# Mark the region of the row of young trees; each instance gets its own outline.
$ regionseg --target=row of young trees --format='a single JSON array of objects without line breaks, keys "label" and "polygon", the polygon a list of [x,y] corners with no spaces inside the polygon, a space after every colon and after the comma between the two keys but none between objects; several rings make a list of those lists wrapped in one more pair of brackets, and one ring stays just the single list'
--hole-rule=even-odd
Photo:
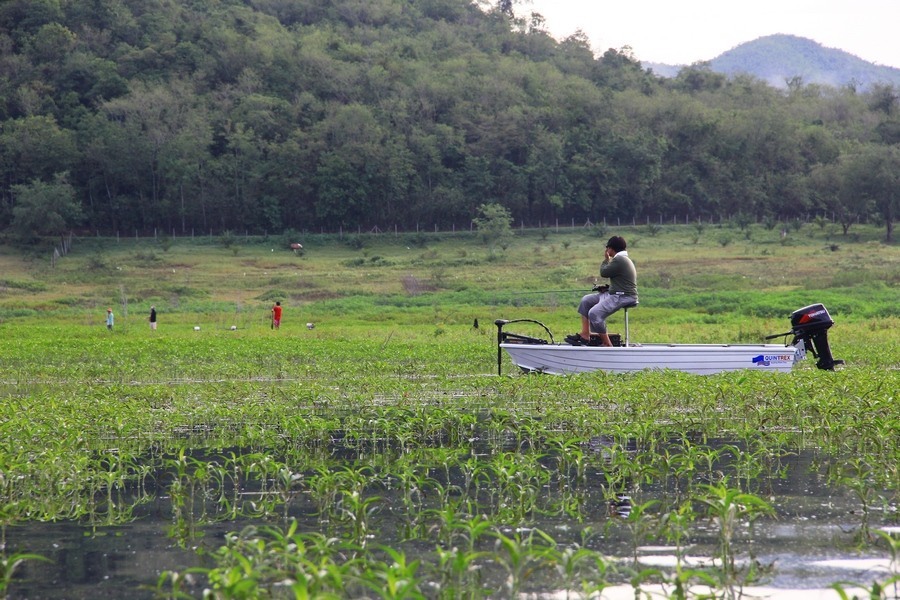
[{"label": "row of young trees", "polygon": [[226,0],[7,0],[0,8],[0,225],[26,238],[81,227],[102,231],[311,230],[366,227],[376,224],[468,224],[483,203],[504,206],[517,221],[628,219],[662,213],[704,217],[741,213],[790,217],[823,210],[848,223],[872,215],[884,221],[889,239],[900,203],[900,106],[896,89],[882,85],[866,91],[805,86],[795,80],[785,93],[747,76],[729,80],[700,64],[684,69],[676,79],[664,80],[643,69],[626,48],[595,55],[581,33],[557,43],[544,30],[540,15],[516,16],[512,1],[480,7],[465,0]]}]

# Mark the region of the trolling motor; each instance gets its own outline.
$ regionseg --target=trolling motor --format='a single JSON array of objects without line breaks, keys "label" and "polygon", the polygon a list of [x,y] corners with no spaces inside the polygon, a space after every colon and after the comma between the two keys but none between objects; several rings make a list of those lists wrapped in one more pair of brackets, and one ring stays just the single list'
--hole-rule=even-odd
[{"label": "trolling motor", "polygon": [[792,330],[788,332],[769,336],[765,339],[771,339],[788,335],[795,336],[790,345],[795,345],[799,339],[804,342],[804,347],[811,351],[814,357],[818,359],[816,366],[823,370],[834,370],[834,365],[843,364],[844,360],[837,360],[833,358],[827,336],[827,331],[834,323],[823,304],[814,304],[794,311],[790,316]]},{"label": "trolling motor", "polygon": [[503,331],[503,326],[513,323],[522,323],[524,322],[537,324],[547,333],[550,339],[549,343],[553,343],[553,338],[552,334],[547,326],[540,322],[532,319],[518,319],[512,320],[498,319],[494,322],[497,327],[497,353],[498,375],[501,375],[502,351],[499,344],[503,343],[526,344],[548,344],[548,341],[544,339]]}]

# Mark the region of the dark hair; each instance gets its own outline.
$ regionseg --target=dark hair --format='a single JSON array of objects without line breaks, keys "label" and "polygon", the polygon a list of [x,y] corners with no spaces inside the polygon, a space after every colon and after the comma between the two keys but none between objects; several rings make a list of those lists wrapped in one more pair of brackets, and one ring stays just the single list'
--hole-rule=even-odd
[{"label": "dark hair", "polygon": [[612,249],[617,252],[622,252],[620,251],[626,250],[626,243],[625,239],[620,236],[614,236],[609,239],[606,246]]}]

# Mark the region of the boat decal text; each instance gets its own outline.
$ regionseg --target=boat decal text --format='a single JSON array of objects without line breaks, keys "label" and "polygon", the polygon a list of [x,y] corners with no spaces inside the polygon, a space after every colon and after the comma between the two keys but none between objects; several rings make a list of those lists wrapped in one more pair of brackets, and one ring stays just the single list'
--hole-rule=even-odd
[{"label": "boat decal text", "polygon": [[790,362],[794,360],[794,354],[784,354],[762,355],[763,354],[753,357],[752,362],[758,366],[768,366],[774,362]]}]

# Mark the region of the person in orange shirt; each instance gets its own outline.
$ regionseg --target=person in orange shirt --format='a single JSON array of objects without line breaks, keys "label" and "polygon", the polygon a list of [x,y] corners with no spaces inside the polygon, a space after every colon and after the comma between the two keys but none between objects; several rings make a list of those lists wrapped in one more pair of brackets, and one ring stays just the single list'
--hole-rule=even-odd
[{"label": "person in orange shirt", "polygon": [[278,300],[272,308],[272,329],[279,329],[282,315],[283,306],[282,308],[281,304]]}]

